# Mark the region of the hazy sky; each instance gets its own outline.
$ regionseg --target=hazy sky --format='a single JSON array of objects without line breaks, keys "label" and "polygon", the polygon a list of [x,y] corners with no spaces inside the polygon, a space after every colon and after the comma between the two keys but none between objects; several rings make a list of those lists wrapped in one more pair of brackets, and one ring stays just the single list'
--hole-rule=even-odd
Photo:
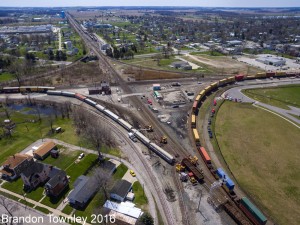
[{"label": "hazy sky", "polygon": [[0,6],[31,6],[29,7],[35,6],[39,7],[48,6],[104,6],[196,6],[229,7],[300,7],[300,0],[0,0]]}]

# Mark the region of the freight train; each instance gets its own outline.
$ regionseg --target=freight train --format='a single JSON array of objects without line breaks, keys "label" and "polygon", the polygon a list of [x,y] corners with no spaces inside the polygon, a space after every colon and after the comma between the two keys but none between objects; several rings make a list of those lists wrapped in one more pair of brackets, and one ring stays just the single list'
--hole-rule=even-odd
[{"label": "freight train", "polygon": [[39,86],[22,86],[18,87],[4,87],[1,89],[0,87],[0,93],[45,93],[49,90],[55,90],[55,87]]},{"label": "freight train", "polygon": [[[300,76],[300,72],[286,72],[279,71],[273,72],[258,73],[254,75],[238,75],[229,77],[218,81],[211,84],[202,90],[196,97],[192,107],[191,126],[193,133],[195,143],[198,150],[204,162],[216,179],[222,181],[222,187],[226,190],[237,205],[244,213],[253,224],[258,225],[264,225],[267,223],[267,219],[259,209],[252,203],[246,197],[238,198],[234,191],[235,184],[225,172],[220,168],[216,169],[209,155],[205,149],[201,144],[199,140],[199,135],[196,129],[196,116],[203,100],[212,92],[216,90],[221,87],[238,82],[246,80],[257,79],[261,79],[273,77],[278,78],[285,77],[289,77],[293,76],[296,77]],[[242,217],[238,216],[238,213],[234,212],[234,207],[233,207],[225,203],[224,207],[227,212],[240,224],[247,224],[246,221],[243,221]],[[216,105],[216,102],[213,104]]]},{"label": "freight train", "polygon": [[194,101],[192,109],[193,113],[196,114],[201,104],[205,97],[213,91],[217,90],[219,86],[220,87],[226,86],[226,85],[241,81],[255,79],[261,79],[273,77],[276,78],[287,77],[300,76],[300,72],[284,72],[282,71],[272,72],[268,72],[258,73],[254,75],[242,75],[242,74],[226,78],[213,83],[208,86],[197,95]]},{"label": "freight train", "polygon": [[46,92],[49,95],[63,96],[68,97],[72,97],[77,99],[88,104],[104,114],[111,119],[119,124],[125,129],[129,132],[134,134],[134,136],[138,139],[151,150],[166,161],[171,164],[174,164],[175,160],[175,159],[172,155],[150,140],[139,131],[136,129],[129,123],[108,109],[92,100],[81,94],[72,92],[64,91],[60,91],[50,90]]}]

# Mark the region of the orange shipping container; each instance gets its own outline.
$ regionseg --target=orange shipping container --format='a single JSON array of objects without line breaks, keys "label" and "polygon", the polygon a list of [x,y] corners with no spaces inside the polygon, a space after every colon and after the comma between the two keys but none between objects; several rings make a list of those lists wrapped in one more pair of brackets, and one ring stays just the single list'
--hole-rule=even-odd
[{"label": "orange shipping container", "polygon": [[201,157],[202,156],[206,163],[210,164],[211,163],[211,159],[204,147],[200,147],[199,151],[200,150]]}]

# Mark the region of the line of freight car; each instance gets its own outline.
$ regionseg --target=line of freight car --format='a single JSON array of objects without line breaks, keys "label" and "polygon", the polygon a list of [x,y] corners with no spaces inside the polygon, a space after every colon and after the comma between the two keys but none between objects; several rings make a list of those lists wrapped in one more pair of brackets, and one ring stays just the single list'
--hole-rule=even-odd
[{"label": "line of freight car", "polygon": [[203,182],[204,178],[203,173],[200,169],[192,164],[189,159],[185,158],[183,159],[182,160],[181,164],[187,168],[187,170],[193,173],[195,177],[198,181],[199,182]]},{"label": "line of freight car", "polygon": [[237,207],[230,202],[228,202],[223,205],[224,209],[233,219],[237,224],[242,225],[252,225],[252,223],[246,218],[245,218],[244,214],[239,211]]},{"label": "line of freight car", "polygon": [[93,106],[115,121],[117,122],[127,130],[133,132],[138,139],[142,142],[149,148],[169,163],[172,164],[175,162],[175,158],[163,149],[154,143],[150,143],[152,142],[142,134],[142,133],[135,129],[133,129],[133,126],[128,123],[124,120],[120,118],[120,117],[104,107],[98,104],[97,104],[91,100],[80,94],[71,92],[57,92],[49,91],[48,95],[62,95],[70,97],[74,97],[87,103]]}]

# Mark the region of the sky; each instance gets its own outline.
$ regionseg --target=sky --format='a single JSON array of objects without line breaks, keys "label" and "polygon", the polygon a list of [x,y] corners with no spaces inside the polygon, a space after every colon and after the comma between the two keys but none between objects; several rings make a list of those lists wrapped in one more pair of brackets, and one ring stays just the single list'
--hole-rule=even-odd
[{"label": "sky", "polygon": [[27,7],[50,7],[73,6],[184,6],[223,7],[300,7],[300,0],[47,0],[0,0],[0,6]]}]

